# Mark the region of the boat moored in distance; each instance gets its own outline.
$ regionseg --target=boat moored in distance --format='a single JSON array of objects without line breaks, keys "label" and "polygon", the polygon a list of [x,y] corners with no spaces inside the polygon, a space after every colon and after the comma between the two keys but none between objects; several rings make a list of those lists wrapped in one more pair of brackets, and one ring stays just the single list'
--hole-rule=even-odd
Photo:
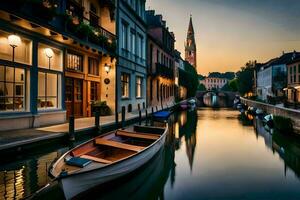
[{"label": "boat moored in distance", "polygon": [[69,151],[57,160],[50,169],[50,174],[57,179],[64,192],[65,198],[71,199],[83,192],[92,188],[113,180],[120,178],[132,172],[145,164],[164,146],[166,135],[168,131],[168,125],[164,122],[164,127],[142,126],[135,126],[124,130],[120,129],[97,137],[82,144]]}]

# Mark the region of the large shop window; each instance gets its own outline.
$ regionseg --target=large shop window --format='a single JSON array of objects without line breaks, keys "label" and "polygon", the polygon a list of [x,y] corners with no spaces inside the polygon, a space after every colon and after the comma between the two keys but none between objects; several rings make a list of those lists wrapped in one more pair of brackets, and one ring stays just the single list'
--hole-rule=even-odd
[{"label": "large shop window", "polygon": [[142,81],[143,81],[142,77],[138,76],[136,76],[136,98],[141,98],[142,96]]},{"label": "large shop window", "polygon": [[88,62],[89,66],[88,71],[89,74],[99,76],[99,63],[97,59],[93,58],[89,58]]},{"label": "large shop window", "polygon": [[39,72],[38,75],[39,84],[38,87],[38,108],[58,108],[58,82],[60,82],[60,75],[58,74],[49,73],[45,72]]},{"label": "large shop window", "polygon": [[67,58],[68,63],[67,64],[67,68],[68,70],[72,70],[82,72],[83,70],[83,56],[74,54],[68,53]]},{"label": "large shop window", "polygon": [[26,73],[25,69],[7,66],[1,66],[0,64],[0,112],[5,111],[24,111],[25,109],[25,89]]},{"label": "large shop window", "polygon": [[[39,44],[38,55],[38,67],[39,65],[38,74],[38,104],[37,106],[39,110],[48,109],[56,109],[61,107],[60,103],[61,99],[61,80],[63,68],[62,60],[63,54],[61,50],[42,44]],[[49,55],[49,51],[52,52]]]},{"label": "large shop window", "polygon": [[121,84],[122,98],[129,98],[129,82],[130,78],[129,74],[125,73],[122,73],[121,76]]}]

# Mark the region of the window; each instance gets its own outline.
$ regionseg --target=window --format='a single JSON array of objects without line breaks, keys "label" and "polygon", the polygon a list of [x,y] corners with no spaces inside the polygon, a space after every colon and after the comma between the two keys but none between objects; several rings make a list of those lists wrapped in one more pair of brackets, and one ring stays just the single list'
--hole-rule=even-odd
[{"label": "window", "polygon": [[97,82],[93,82],[92,80],[90,87],[90,101],[94,102],[98,100],[100,99],[98,98],[99,96],[100,84]]},{"label": "window", "polygon": [[60,75],[58,74],[44,72],[40,71],[38,74],[38,107],[39,109],[43,108],[47,109],[48,108],[58,108],[58,82],[60,78]]},{"label": "window", "polygon": [[[39,43],[38,48],[38,67],[40,68],[49,69],[57,71],[62,71],[63,61],[63,52],[59,49],[57,49],[41,43]],[[50,61],[49,63],[49,59],[46,55],[45,51],[48,47],[49,48],[53,51],[53,55],[50,59]]]},{"label": "window", "polygon": [[156,91],[157,95],[156,93],[157,99],[158,102],[159,100],[159,80],[157,80],[157,86],[156,84],[157,88],[156,86]]},{"label": "window", "polygon": [[135,47],[136,43],[135,45],[136,41],[135,42],[136,37],[134,36],[136,36],[134,31],[131,31],[131,51],[134,55],[136,53],[135,50],[136,52]]},{"label": "window", "polygon": [[136,76],[136,96],[137,98],[141,98],[142,96],[142,84],[143,78],[139,76]]},{"label": "window", "polygon": [[89,66],[88,71],[88,73],[94,75],[99,76],[99,64],[97,59],[93,58],[89,58],[88,61]]},{"label": "window", "polygon": [[122,42],[122,48],[127,50],[128,48],[128,24],[124,22],[122,24],[122,34],[121,32],[122,36],[121,40]]},{"label": "window", "polygon": [[82,72],[83,70],[83,57],[80,55],[79,55],[68,53],[67,58],[67,69],[70,70],[78,71]]},{"label": "window", "polygon": [[[15,49],[15,54],[14,58],[15,62],[31,65],[32,51],[32,41],[22,37],[19,35],[21,38],[21,44],[17,47]],[[8,40],[8,36],[12,34],[8,33],[5,32],[1,31],[0,31],[0,59],[5,60],[12,61],[12,47],[9,45]]]},{"label": "window", "polygon": [[153,99],[153,81],[151,78],[150,83],[150,101],[154,100]]},{"label": "window", "polygon": [[129,74],[125,73],[122,73],[121,76],[121,84],[122,98],[129,98],[129,81],[130,77]]},{"label": "window", "polygon": [[3,111],[21,111],[25,110],[25,69],[8,66],[0,66],[0,112]]},{"label": "window", "polygon": [[157,63],[159,63],[160,59],[160,53],[158,49],[157,51]]},{"label": "window", "polygon": [[[39,63],[38,67],[38,104],[37,106],[39,110],[46,109],[57,108],[61,107],[59,101],[61,98],[61,86],[62,68],[62,51],[43,44],[39,44],[38,49],[38,59]],[[46,56],[45,49],[50,47],[54,54],[50,59]]]}]

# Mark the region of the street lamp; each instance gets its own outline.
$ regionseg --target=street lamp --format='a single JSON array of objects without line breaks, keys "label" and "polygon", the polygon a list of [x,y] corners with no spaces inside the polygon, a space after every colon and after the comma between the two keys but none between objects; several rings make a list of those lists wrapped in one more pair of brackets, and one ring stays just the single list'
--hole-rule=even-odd
[{"label": "street lamp", "polygon": [[46,48],[44,51],[46,56],[48,57],[49,61],[49,70],[50,68],[50,63],[51,65],[50,61],[54,54],[53,50],[50,48]]},{"label": "street lamp", "polygon": [[15,48],[19,46],[21,43],[21,38],[19,36],[15,35],[9,35],[8,38],[8,43],[12,48],[13,49],[12,62],[14,62],[15,52]]},{"label": "street lamp", "polygon": [[106,63],[105,62],[104,68],[107,74],[110,72],[111,67]]}]

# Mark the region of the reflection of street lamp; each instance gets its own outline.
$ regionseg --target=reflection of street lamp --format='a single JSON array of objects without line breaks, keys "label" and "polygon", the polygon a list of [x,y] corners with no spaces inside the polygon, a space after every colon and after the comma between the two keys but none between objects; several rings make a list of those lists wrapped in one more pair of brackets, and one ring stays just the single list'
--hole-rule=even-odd
[{"label": "reflection of street lamp", "polygon": [[13,49],[12,62],[14,62],[15,52],[15,48],[19,46],[21,43],[21,38],[19,36],[15,35],[9,35],[8,38],[8,42],[9,44],[12,48]]},{"label": "reflection of street lamp", "polygon": [[53,50],[51,48],[47,48],[43,51],[45,51],[45,53],[49,60],[49,70],[50,68],[50,63],[51,65],[50,61],[54,54]]},{"label": "reflection of street lamp", "polygon": [[111,67],[106,63],[105,62],[104,68],[107,74],[110,72]]}]

